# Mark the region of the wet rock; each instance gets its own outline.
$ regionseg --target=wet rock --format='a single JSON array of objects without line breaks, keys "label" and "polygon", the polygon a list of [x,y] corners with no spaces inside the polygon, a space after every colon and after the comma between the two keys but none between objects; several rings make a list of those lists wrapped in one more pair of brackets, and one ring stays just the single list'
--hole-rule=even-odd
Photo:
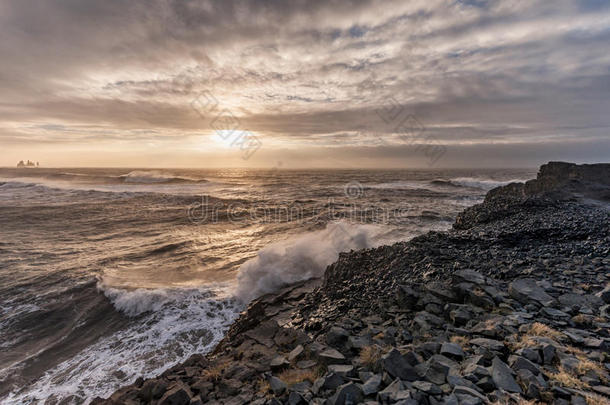
[{"label": "wet rock", "polygon": [[269,320],[264,322],[257,327],[253,329],[249,330],[245,332],[245,336],[252,339],[261,344],[269,348],[273,347],[275,343],[273,340],[275,333],[279,330],[279,326],[276,321]]},{"label": "wet rock", "polygon": [[166,391],[168,387],[167,382],[157,379],[152,379],[144,382],[138,393],[138,397],[146,401],[150,401],[153,399],[157,399],[161,397]]},{"label": "wet rock", "polygon": [[178,384],[171,388],[163,395],[159,401],[159,405],[188,405],[191,400],[192,394],[188,386],[182,384]]}]

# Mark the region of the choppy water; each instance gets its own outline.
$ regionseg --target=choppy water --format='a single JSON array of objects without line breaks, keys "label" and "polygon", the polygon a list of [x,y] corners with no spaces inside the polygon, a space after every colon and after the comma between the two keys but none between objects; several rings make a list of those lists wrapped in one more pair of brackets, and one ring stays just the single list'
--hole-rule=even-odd
[{"label": "choppy water", "polygon": [[533,170],[389,170],[314,170],[308,171],[256,170],[20,169],[0,169],[0,402],[9,404],[70,402],[84,403],[96,396],[106,396],[139,376],[152,376],[196,353],[209,351],[248,301],[287,283],[323,274],[324,268],[335,260],[340,252],[408,239],[431,229],[448,229],[459,211],[481,200],[487,190],[502,184],[534,177]]}]

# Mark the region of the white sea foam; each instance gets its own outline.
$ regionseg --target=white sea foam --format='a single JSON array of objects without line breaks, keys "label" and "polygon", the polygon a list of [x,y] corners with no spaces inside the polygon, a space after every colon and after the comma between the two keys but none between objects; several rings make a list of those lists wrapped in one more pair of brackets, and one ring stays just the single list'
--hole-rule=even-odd
[{"label": "white sea foam", "polygon": [[246,262],[240,267],[237,277],[236,296],[244,302],[248,302],[261,295],[275,291],[285,285],[299,281],[322,276],[326,267],[337,260],[340,252],[371,247],[380,243],[374,238],[384,231],[379,227],[371,225],[358,225],[341,222],[329,223],[324,230],[308,233],[280,242],[272,244],[260,250],[256,257]]},{"label": "white sea foam", "polygon": [[43,402],[48,398],[64,399],[74,394],[86,403],[96,396],[106,397],[120,387],[131,383],[139,376],[147,378],[157,375],[174,364],[182,362],[195,353],[205,353],[216,345],[242,308],[234,299],[223,298],[214,291],[204,288],[183,288],[144,290],[125,290],[106,286],[102,281],[98,286],[118,310],[133,318],[129,327],[101,340],[85,349],[72,358],[51,369],[40,379],[3,399],[3,404],[31,404]]},{"label": "white sea foam", "polygon": [[528,179],[523,179],[497,180],[480,178],[464,177],[460,178],[456,178],[451,180],[452,183],[467,187],[478,188],[487,191],[497,187],[506,185],[515,182],[524,182]]},{"label": "white sea foam", "polygon": [[429,188],[429,184],[426,182],[410,181],[396,181],[392,182],[383,183],[375,184],[366,184],[362,185],[366,188],[375,189],[394,189],[401,190],[408,189],[412,190],[423,189]]},{"label": "white sea foam", "polygon": [[183,176],[176,176],[170,173],[166,173],[159,171],[133,171],[125,175],[119,176],[123,178],[126,183],[141,183],[146,184],[163,183],[178,180],[178,181],[195,182],[204,181],[206,180],[192,178]]}]

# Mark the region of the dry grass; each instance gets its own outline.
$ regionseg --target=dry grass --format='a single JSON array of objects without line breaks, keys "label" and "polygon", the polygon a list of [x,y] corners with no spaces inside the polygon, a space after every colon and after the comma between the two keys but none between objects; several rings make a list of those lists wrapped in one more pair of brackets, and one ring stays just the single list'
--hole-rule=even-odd
[{"label": "dry grass", "polygon": [[610,405],[610,400],[600,395],[589,393],[585,393],[584,395],[587,405]]},{"label": "dry grass", "polygon": [[583,290],[587,292],[588,292],[592,289],[592,285],[588,283],[580,283],[578,286]]},{"label": "dry grass", "polygon": [[536,336],[545,337],[555,340],[559,340],[563,337],[562,333],[544,324],[538,322],[534,322],[531,326],[526,335],[532,336]]},{"label": "dry grass", "polygon": [[601,378],[604,383],[609,383],[605,377],[604,379],[605,371],[604,367],[601,363],[590,360],[586,355],[586,353],[580,349],[572,346],[566,346],[565,348],[566,352],[574,355],[579,361],[576,371],[579,376],[584,376],[587,372],[591,371]]},{"label": "dry grass", "polygon": [[381,358],[383,354],[382,350],[379,346],[375,345],[369,345],[361,349],[360,354],[360,360],[362,364],[369,367],[373,369],[377,367],[378,363]]},{"label": "dry grass", "polygon": [[308,381],[312,383],[318,378],[319,378],[322,373],[320,369],[316,368],[317,369],[288,369],[280,373],[277,377],[289,386],[289,387],[301,382]]},{"label": "dry grass", "polygon": [[543,403],[533,400],[528,400],[520,397],[516,400],[513,396],[512,398],[506,398],[501,400],[497,400],[488,404],[493,405],[539,405],[543,404]]},{"label": "dry grass", "polygon": [[592,325],[592,317],[588,316],[584,314],[580,314],[573,317],[572,316],[572,321],[579,325],[583,325],[588,326]]},{"label": "dry grass", "polygon": [[384,339],[385,336],[383,332],[378,333],[377,335],[373,336],[373,339],[376,339],[380,340]]},{"label": "dry grass", "polygon": [[539,404],[539,402],[534,400],[528,400],[523,398],[519,398],[517,405],[534,405]]},{"label": "dry grass", "polygon": [[532,337],[526,334],[521,336],[516,339],[515,343],[511,344],[511,349],[516,350],[533,346],[535,346],[537,343]]},{"label": "dry grass", "polygon": [[218,381],[222,375],[223,371],[227,367],[229,363],[226,361],[222,362],[220,362],[214,365],[207,368],[203,371],[203,376],[209,380],[212,381]]},{"label": "dry grass", "polygon": [[262,396],[269,396],[271,389],[269,382],[266,380],[262,378],[258,380],[258,393]]},{"label": "dry grass", "polygon": [[589,385],[580,380],[579,378],[566,370],[560,366],[557,373],[549,373],[548,375],[551,380],[556,382],[565,387],[577,389],[586,389],[590,388]]},{"label": "dry grass", "polygon": [[538,322],[534,322],[529,328],[526,333],[516,338],[515,344],[512,344],[512,348],[516,350],[537,345],[537,343],[534,337],[542,337],[549,338],[553,340],[558,341],[563,337],[562,333],[544,324]]},{"label": "dry grass", "polygon": [[470,340],[469,338],[464,336],[455,335],[450,338],[450,342],[461,346],[463,350],[466,350],[469,346]]},{"label": "dry grass", "polygon": [[578,375],[584,375],[590,371],[594,372],[597,376],[602,376],[604,372],[604,369],[602,365],[587,358],[579,358],[579,363],[577,369]]}]

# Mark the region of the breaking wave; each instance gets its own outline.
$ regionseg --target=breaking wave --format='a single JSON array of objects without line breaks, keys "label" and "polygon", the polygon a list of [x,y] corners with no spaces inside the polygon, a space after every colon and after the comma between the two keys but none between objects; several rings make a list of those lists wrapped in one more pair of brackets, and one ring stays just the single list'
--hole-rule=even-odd
[{"label": "breaking wave", "polygon": [[175,175],[158,171],[133,171],[129,173],[118,177],[123,179],[125,183],[155,184],[162,183],[204,183],[208,180],[181,176],[175,176]]},{"label": "breaking wave", "polygon": [[452,179],[450,182],[457,185],[466,187],[475,188],[487,191],[497,187],[503,186],[511,183],[518,182],[524,182],[528,179],[513,179],[500,181],[491,179],[486,179],[466,177]]},{"label": "breaking wave", "polygon": [[218,290],[207,288],[136,289],[130,290],[108,287],[101,279],[96,286],[112,303],[115,308],[132,319],[130,326],[98,341],[71,358],[59,364],[34,383],[17,392],[13,392],[2,402],[6,404],[28,404],[51,399],[72,398],[79,402],[88,402],[96,396],[106,397],[119,387],[131,383],[138,377],[148,378],[159,374],[172,365],[183,362],[195,353],[206,353],[222,339],[226,330],[242,309],[240,303]]},{"label": "breaking wave", "polygon": [[337,260],[340,252],[372,247],[379,243],[376,239],[382,232],[380,227],[372,225],[358,225],[341,222],[335,222],[327,225],[324,230],[308,233],[280,242],[272,244],[260,250],[256,257],[242,264],[238,271],[235,295],[244,302],[248,302],[260,296],[277,290],[291,283],[322,276],[327,266]]}]

